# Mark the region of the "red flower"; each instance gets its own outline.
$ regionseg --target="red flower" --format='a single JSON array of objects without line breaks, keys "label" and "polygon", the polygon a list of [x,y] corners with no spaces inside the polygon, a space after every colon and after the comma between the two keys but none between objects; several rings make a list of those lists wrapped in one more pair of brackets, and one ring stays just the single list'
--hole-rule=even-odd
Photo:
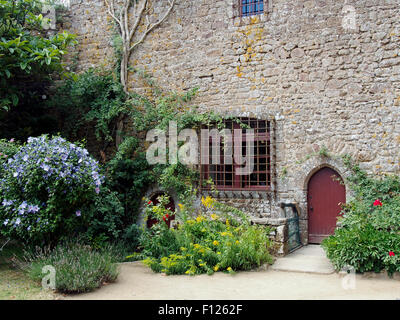
[{"label": "red flower", "polygon": [[373,206],[382,206],[382,202],[378,199],[374,201]]},{"label": "red flower", "polygon": [[169,214],[165,214],[167,215],[163,216],[163,220],[165,221],[169,219]]},{"label": "red flower", "polygon": [[148,205],[151,205],[152,203],[152,201],[148,201]]},{"label": "red flower", "polygon": [[390,251],[389,254],[389,256],[395,256],[395,253],[392,251]]}]

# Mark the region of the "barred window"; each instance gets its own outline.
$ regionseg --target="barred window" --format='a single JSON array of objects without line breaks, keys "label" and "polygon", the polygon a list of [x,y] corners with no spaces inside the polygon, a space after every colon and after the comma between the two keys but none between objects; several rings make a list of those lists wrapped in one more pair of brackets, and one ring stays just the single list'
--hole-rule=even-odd
[{"label": "barred window", "polygon": [[264,1],[262,0],[239,0],[240,2],[240,16],[243,17],[254,15],[261,14],[264,12]]},{"label": "barred window", "polygon": [[[221,138],[221,143],[214,143],[213,136],[209,135],[209,144],[205,146],[201,145],[202,159],[204,159],[204,153],[208,159],[207,164],[202,161],[201,170],[201,181],[204,189],[209,189],[209,186],[204,186],[203,182],[207,180],[211,179],[216,189],[223,190],[242,190],[267,191],[271,189],[271,125],[270,121],[250,118],[240,118],[241,124],[231,120],[224,120],[224,128],[229,129],[233,137],[235,129],[242,133],[241,140],[241,156],[246,158],[248,145],[246,139],[247,129],[254,129],[254,141],[252,157],[253,165],[252,171],[248,174],[243,175],[237,174],[237,169],[245,166],[237,164],[234,159],[225,163],[227,158],[225,156],[226,144]],[[233,149],[237,148],[237,141],[232,138],[232,145]],[[220,158],[219,163],[215,164],[214,158],[216,154]],[[216,126],[207,127],[211,132]]]}]

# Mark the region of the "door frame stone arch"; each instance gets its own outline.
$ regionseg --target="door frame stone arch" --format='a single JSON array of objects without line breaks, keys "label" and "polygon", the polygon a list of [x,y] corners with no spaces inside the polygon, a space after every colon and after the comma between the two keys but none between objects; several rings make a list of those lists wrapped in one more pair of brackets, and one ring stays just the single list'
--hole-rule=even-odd
[{"label": "door frame stone arch", "polygon": [[[325,167],[331,168],[337,172],[345,183],[351,172],[344,164],[342,158],[320,156],[316,156],[307,160],[303,163],[296,167],[296,173],[294,179],[294,188],[295,186],[294,197],[295,201],[299,204],[300,209],[299,224],[301,241],[303,245],[308,245],[308,205],[307,200],[308,184],[312,176],[319,170]],[[346,187],[346,199],[351,198],[351,193],[348,187]]]}]

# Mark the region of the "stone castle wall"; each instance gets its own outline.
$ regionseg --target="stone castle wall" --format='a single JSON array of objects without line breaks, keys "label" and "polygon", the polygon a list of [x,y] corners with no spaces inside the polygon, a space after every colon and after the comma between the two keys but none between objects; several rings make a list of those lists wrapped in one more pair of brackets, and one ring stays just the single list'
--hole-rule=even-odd
[{"label": "stone castle wall", "polygon": [[[296,202],[300,204],[302,240],[307,243],[307,216],[306,191],[308,179],[319,168],[326,165],[332,167],[345,177],[347,174],[339,155],[351,154],[371,173],[398,172],[399,164],[400,122],[398,121],[400,100],[400,0],[268,0],[268,8],[264,14],[248,18],[239,19],[237,0],[178,0],[175,8],[163,25],[149,35],[132,56],[131,65],[144,69],[163,87],[180,91],[196,87],[200,89],[195,103],[205,109],[217,110],[227,114],[276,119],[276,196],[265,199],[246,197],[226,197],[225,201],[243,208],[262,223],[283,218],[283,212],[279,207],[279,202]],[[81,69],[112,62],[113,51],[111,47],[112,29],[102,0],[73,0],[71,8],[70,19],[71,31],[79,35],[79,60]],[[356,12],[356,29],[343,28],[343,20],[346,14],[342,9],[350,4]],[[314,155],[324,145],[333,156],[325,157]],[[131,86],[136,88],[141,85],[132,77]],[[155,12],[163,8],[156,5]]]}]

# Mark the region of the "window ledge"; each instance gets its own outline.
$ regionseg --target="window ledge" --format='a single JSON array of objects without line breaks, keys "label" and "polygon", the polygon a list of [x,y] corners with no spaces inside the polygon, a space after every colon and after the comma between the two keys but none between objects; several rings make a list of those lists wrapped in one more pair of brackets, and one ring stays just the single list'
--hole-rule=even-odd
[{"label": "window ledge", "polygon": [[272,192],[270,190],[260,191],[256,191],[244,190],[240,191],[236,190],[232,191],[224,190],[218,190],[218,193],[216,192],[204,190],[200,193],[205,196],[210,196],[214,198],[232,198],[253,199],[270,199],[271,195]]}]

